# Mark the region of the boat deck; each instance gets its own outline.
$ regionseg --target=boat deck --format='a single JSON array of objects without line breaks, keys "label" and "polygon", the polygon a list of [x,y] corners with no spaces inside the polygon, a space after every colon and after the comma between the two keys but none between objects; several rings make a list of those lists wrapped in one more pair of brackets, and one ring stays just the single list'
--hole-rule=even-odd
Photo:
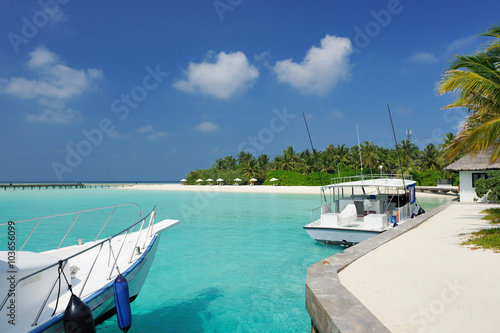
[{"label": "boat deck", "polygon": [[[177,224],[178,220],[164,220],[153,225],[152,232],[148,233],[146,228],[126,235],[120,235],[95,247],[101,240],[38,253],[26,252],[25,257],[36,263],[37,257],[55,263],[87,249],[89,250],[75,257],[68,260],[64,272],[71,285],[73,293],[79,297],[95,310],[95,306],[102,305],[98,314],[107,311],[113,298],[112,284],[118,273],[124,274],[129,281],[137,274],[147,274],[147,270],[141,273],[141,269],[135,269],[134,266],[151,265],[152,260],[144,257],[152,245],[157,246],[158,242],[153,242],[161,232]],[[16,331],[25,332],[35,329],[40,325],[64,312],[71,296],[65,280],[61,275],[61,282],[60,295],[56,315],[51,316],[56,307],[58,291],[57,266],[50,270],[39,273],[19,283],[16,289],[17,313],[23,319],[16,322]],[[137,295],[146,275],[129,285],[131,296]],[[50,291],[50,296],[38,319],[38,325],[33,326],[41,307]],[[21,271],[17,272],[17,280],[35,271]],[[8,331],[7,322],[3,320],[0,326],[0,331]],[[101,297],[93,304],[88,303],[97,297]],[[1,311],[4,318],[6,309]],[[130,275],[125,274],[129,269]]]}]

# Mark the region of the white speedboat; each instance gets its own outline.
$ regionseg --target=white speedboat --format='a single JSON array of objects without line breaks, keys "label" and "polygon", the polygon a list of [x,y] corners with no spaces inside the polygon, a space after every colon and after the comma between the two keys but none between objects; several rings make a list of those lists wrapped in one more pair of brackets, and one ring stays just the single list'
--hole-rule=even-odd
[{"label": "white speedboat", "polygon": [[[161,233],[180,222],[176,220],[165,220],[155,223],[156,207],[142,219],[140,209],[136,204],[125,204],[56,215],[0,224],[0,228],[7,233],[7,251],[0,251],[0,332],[32,332],[93,331],[95,322],[99,322],[118,312],[119,327],[127,331],[131,323],[130,303],[137,297],[144,283],[157,249]],[[51,245],[49,250],[38,251],[47,241],[55,240],[55,245]],[[131,217],[129,213],[134,206],[138,208],[138,216]],[[109,231],[111,236],[103,237]],[[90,236],[92,241],[84,242]],[[59,227],[66,222],[64,228]]]},{"label": "white speedboat", "polygon": [[395,175],[375,175],[366,180],[362,176],[336,178],[331,185],[321,187],[323,205],[311,211],[311,222],[303,227],[311,237],[320,242],[325,243],[348,246],[356,244],[385,231],[424,212],[416,203],[415,188],[415,181],[407,178],[402,178]]}]

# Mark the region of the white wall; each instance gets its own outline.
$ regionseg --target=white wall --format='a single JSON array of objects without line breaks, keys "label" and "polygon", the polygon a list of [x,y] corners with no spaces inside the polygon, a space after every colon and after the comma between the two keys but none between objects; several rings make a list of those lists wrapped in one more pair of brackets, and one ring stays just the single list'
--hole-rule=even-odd
[{"label": "white wall", "polygon": [[472,186],[472,173],[484,172],[486,171],[459,171],[460,183],[460,202],[475,202],[474,198],[479,202],[486,202],[486,196],[480,199],[476,196],[475,190]]}]

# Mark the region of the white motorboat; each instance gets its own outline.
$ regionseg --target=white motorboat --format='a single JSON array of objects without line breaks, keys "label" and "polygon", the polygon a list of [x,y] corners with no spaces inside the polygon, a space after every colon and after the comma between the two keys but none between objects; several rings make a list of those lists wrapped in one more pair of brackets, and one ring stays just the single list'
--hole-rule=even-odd
[{"label": "white motorboat", "polygon": [[385,231],[422,213],[423,209],[419,208],[416,202],[415,182],[407,177],[399,177],[395,175],[372,175],[369,180],[367,176],[344,177],[335,179],[331,185],[321,187],[323,205],[311,211],[310,223],[303,227],[311,237],[320,242],[325,243],[348,246],[356,244]]},{"label": "white motorboat", "polygon": [[[157,249],[161,233],[178,223],[178,220],[165,220],[155,223],[156,207],[142,219],[139,206],[132,203],[31,219],[0,224],[2,231],[6,228],[8,249],[0,252],[0,332],[45,332],[80,331],[80,324],[94,326],[94,322],[100,322],[118,312],[118,322],[130,311],[130,303],[137,297],[146,278]],[[37,251],[50,241],[56,241],[48,250]],[[130,208],[138,208],[138,216],[131,217]],[[131,312],[125,320],[131,322]],[[91,236],[92,241],[82,242]],[[123,328],[120,322],[120,328],[126,332],[127,327]],[[109,232],[112,236],[104,237]],[[76,303],[79,299],[84,302]],[[85,312],[85,305],[89,311]]]}]

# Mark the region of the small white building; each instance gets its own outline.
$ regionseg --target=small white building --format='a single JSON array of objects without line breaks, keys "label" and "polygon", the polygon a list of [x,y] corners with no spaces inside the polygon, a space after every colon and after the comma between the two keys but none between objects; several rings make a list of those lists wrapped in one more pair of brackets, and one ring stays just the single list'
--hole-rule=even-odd
[{"label": "small white building", "polygon": [[459,193],[461,202],[473,202],[476,200],[480,202],[486,201],[486,198],[478,198],[475,192],[475,182],[480,178],[487,178],[487,172],[491,170],[496,170],[500,169],[500,159],[497,159],[494,163],[490,163],[491,159],[491,151],[484,151],[476,154],[475,155],[469,154],[456,161],[445,168],[445,171],[452,172],[459,172],[460,186],[459,185],[460,191]]}]

